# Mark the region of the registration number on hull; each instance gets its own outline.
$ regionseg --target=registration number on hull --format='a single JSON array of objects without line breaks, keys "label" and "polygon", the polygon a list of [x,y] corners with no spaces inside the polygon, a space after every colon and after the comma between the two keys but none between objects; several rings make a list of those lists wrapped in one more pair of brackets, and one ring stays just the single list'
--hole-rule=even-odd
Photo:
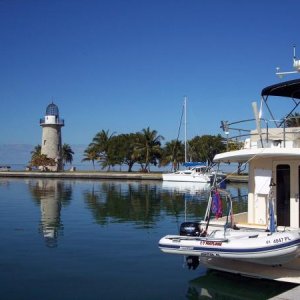
[{"label": "registration number on hull", "polygon": [[281,238],[277,238],[273,240],[274,241],[268,240],[266,242],[266,244],[272,244],[270,243],[276,244],[286,242],[291,241],[291,238],[287,236]]}]

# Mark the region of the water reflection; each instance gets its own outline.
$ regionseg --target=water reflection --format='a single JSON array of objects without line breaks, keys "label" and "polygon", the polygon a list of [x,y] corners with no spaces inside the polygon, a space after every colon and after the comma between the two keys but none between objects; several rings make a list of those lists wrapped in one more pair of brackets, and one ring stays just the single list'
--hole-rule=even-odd
[{"label": "water reflection", "polygon": [[[198,183],[162,182],[106,181],[93,182],[90,188],[86,188],[83,192],[83,197],[87,207],[91,212],[95,220],[98,224],[103,225],[113,222],[134,222],[139,228],[153,228],[160,219],[165,214],[182,220],[187,218],[196,219],[202,218],[204,215],[210,190],[210,186],[206,184],[202,185]],[[240,186],[230,188],[234,196],[238,196],[247,191],[245,184]],[[246,202],[240,202],[240,198],[237,197],[234,206],[237,213],[246,209]]]},{"label": "water reflection", "polygon": [[58,237],[63,231],[63,224],[60,217],[61,209],[61,205],[68,205],[72,197],[72,186],[64,181],[53,179],[41,179],[39,180],[29,181],[28,186],[32,196],[33,200],[40,205],[41,213],[40,230],[48,247],[57,247],[57,242]]},{"label": "water reflection", "polygon": [[[164,187],[162,182],[78,180],[34,179],[0,179],[0,197],[1,227],[0,233],[1,247],[0,267],[1,293],[3,299],[28,299],[88,299],[119,299],[121,290],[123,299],[200,299],[205,296],[218,299],[229,291],[220,292],[224,286],[231,286],[230,300],[235,297],[239,282],[230,285],[226,279],[217,281],[217,285],[211,286],[205,282],[191,279],[206,274],[206,269],[201,266],[196,272],[182,268],[184,261],[182,257],[162,254],[158,247],[157,242],[163,235],[177,233],[177,224],[183,222],[186,213],[189,220],[197,220],[203,216],[206,208],[207,198],[200,193],[188,189],[182,190]],[[246,187],[239,185],[230,188],[233,195],[243,195]],[[245,202],[236,200],[237,209]],[[42,238],[49,247],[60,246],[51,250],[44,245]],[[253,299],[258,299],[254,293]]]},{"label": "water reflection", "polygon": [[161,199],[160,194],[160,188],[156,182],[152,183],[146,182],[148,183],[132,182],[105,181],[97,183],[93,183],[91,190],[86,189],[83,193],[83,197],[88,209],[91,211],[97,223],[103,225],[112,222],[134,222],[139,226],[143,228],[152,227],[158,221],[160,213],[160,203]]},{"label": "water reflection", "polygon": [[[209,185],[196,183],[163,182],[151,181],[142,182],[138,181],[103,181],[91,181],[81,189],[82,197],[87,209],[91,212],[93,218],[98,225],[105,225],[111,223],[134,223],[136,228],[154,228],[165,216],[169,216],[176,220],[178,224],[185,220],[200,220],[204,215],[210,190]],[[57,246],[58,237],[63,233],[63,223],[61,219],[61,209],[62,205],[67,205],[71,202],[73,195],[73,189],[76,185],[73,186],[72,181],[53,179],[28,180],[28,186],[33,199],[36,203],[40,205],[41,213],[40,230],[45,240],[47,246],[52,247]],[[247,204],[242,199],[241,195],[247,193],[247,186],[243,185],[232,185],[228,187],[237,200],[233,203],[235,212],[245,211]]]},{"label": "water reflection", "polygon": [[201,197],[210,191],[210,187],[211,187],[209,183],[189,182],[181,182],[163,181],[162,184],[162,189],[165,190],[175,193],[187,194],[191,196],[197,196],[197,195]]}]

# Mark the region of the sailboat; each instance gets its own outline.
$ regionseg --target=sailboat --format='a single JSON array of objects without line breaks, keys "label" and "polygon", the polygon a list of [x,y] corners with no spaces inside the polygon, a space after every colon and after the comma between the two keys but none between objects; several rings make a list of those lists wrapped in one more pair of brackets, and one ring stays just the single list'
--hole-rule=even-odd
[{"label": "sailboat", "polygon": [[207,166],[205,165],[200,165],[198,162],[194,167],[185,169],[186,170],[179,170],[175,172],[171,173],[167,173],[162,175],[164,181],[169,181],[188,182],[209,183],[211,182],[211,178],[209,174],[207,172]]},{"label": "sailboat", "polygon": [[[187,158],[187,97],[184,97],[184,126],[185,130],[184,139],[185,159],[185,163],[182,165],[186,167],[186,170],[178,170],[174,172],[170,173],[165,173],[161,175],[164,181],[190,182],[206,183],[210,183],[212,181],[213,177],[215,171],[210,168],[203,162],[189,162]],[[219,173],[219,178],[224,179],[226,175]]]}]

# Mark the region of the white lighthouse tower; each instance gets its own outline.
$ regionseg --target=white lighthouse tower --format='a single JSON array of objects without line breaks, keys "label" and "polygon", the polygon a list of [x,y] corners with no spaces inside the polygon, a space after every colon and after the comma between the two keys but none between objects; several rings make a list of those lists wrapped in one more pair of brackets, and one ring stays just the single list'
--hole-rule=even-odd
[{"label": "white lighthouse tower", "polygon": [[44,118],[40,119],[40,125],[42,128],[42,137],[41,154],[45,154],[49,158],[53,158],[57,164],[54,166],[48,166],[48,169],[54,171],[60,171],[63,169],[62,154],[62,148],[61,129],[64,125],[64,120],[59,118],[59,111],[57,106],[53,102],[48,105],[46,110],[46,114]]}]

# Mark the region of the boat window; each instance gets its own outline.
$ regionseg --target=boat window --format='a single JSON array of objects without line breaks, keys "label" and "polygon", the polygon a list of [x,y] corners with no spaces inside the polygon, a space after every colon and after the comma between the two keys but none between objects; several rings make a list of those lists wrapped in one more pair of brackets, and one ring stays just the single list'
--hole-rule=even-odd
[{"label": "boat window", "polygon": [[282,226],[290,226],[290,167],[289,165],[285,165],[281,164],[283,165],[277,165],[276,174],[276,203],[277,221],[277,225]]}]

